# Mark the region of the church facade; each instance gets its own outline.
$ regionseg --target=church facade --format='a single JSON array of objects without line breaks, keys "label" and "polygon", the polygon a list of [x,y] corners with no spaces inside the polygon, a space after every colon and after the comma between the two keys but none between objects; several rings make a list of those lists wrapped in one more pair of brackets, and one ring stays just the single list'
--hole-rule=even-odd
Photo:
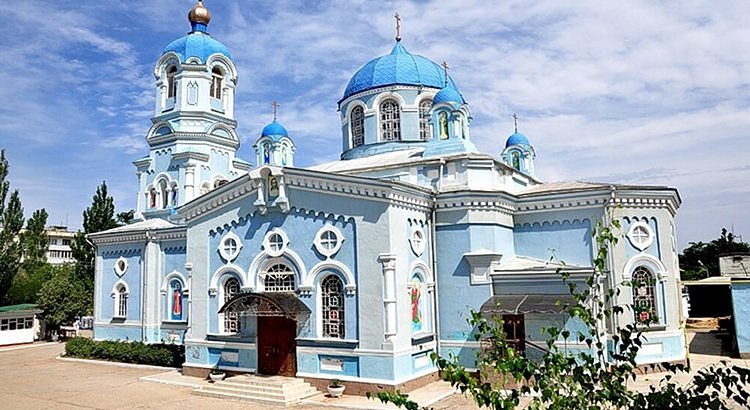
[{"label": "church facade", "polygon": [[[396,387],[415,386],[437,375],[429,354],[455,355],[470,369],[478,346],[466,321],[470,309],[503,316],[508,334],[527,355],[533,355],[543,326],[577,327],[555,302],[570,300],[557,268],[563,267],[578,282],[592,273],[596,246],[591,236],[596,224],[621,220],[623,239],[612,246],[605,286],[614,287],[629,280],[645,286],[624,289],[616,303],[633,303],[637,309],[601,326],[610,333],[616,325],[651,320],[639,363],[685,360],[686,350],[680,300],[674,218],[681,201],[675,188],[575,182],[543,183],[534,174],[535,148],[517,129],[494,154],[480,152],[471,140],[472,112],[446,68],[407,50],[398,37],[391,51],[366,63],[352,77],[338,103],[341,121],[342,149],[340,160],[307,168],[294,167],[295,145],[292,137],[276,118],[263,129],[254,147],[254,165],[240,158],[233,103],[238,74],[228,48],[207,34],[210,14],[200,1],[189,13],[192,32],[166,46],[155,67],[155,113],[146,136],[150,152],[135,162],[138,177],[136,223],[89,235],[96,248],[94,338],[182,343],[186,349],[185,374],[207,374],[212,367],[239,372],[253,372]],[[560,340],[557,347],[574,351],[587,348],[573,340]]]}]

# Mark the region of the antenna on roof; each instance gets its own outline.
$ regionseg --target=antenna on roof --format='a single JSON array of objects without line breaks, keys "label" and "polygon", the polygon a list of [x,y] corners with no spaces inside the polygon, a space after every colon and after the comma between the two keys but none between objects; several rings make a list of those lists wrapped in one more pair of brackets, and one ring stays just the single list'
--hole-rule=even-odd
[{"label": "antenna on roof", "polygon": [[444,79],[445,85],[443,85],[447,87],[448,83],[448,71],[450,67],[449,67],[447,62],[444,61],[441,65],[442,66],[444,70],[444,74],[445,80]]},{"label": "antenna on roof", "polygon": [[514,130],[517,134],[518,130],[518,117],[516,113],[513,113],[512,118],[513,116],[514,122]]},{"label": "antenna on roof", "polygon": [[277,119],[279,103],[275,100],[274,100],[271,105],[273,106],[273,120],[276,121]]},{"label": "antenna on roof", "polygon": [[398,12],[396,12],[394,16],[396,20],[396,36],[395,38],[397,42],[401,42],[401,18]]}]

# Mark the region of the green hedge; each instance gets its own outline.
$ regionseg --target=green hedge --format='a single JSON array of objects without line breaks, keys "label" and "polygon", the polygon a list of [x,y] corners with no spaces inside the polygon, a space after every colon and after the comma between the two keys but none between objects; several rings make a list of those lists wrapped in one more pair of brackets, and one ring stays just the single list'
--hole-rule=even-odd
[{"label": "green hedge", "polygon": [[146,344],[139,342],[109,341],[95,341],[87,338],[77,337],[66,342],[65,357],[75,357],[87,359],[97,359],[129,363],[134,363],[170,367],[181,367],[184,360],[184,346],[169,344]]}]

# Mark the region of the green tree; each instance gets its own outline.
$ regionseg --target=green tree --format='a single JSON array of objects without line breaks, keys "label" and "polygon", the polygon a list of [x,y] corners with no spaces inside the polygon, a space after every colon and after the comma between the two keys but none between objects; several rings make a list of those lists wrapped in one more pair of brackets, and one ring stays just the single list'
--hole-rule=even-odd
[{"label": "green tree", "polygon": [[738,253],[745,253],[750,252],[750,244],[742,241],[738,241],[734,234],[723,228],[720,237],[707,243],[701,242],[690,242],[688,247],[684,249],[682,254],[679,255],[679,262],[682,273],[680,277],[684,280],[696,280],[719,275],[719,256],[723,254]]},{"label": "green tree", "polygon": [[7,180],[9,166],[3,148],[0,152],[0,304],[7,303],[7,293],[18,270],[20,265],[21,253],[21,246],[18,240],[18,235],[24,223],[23,210],[17,189],[12,192],[9,199],[6,203],[10,189],[10,184]]},{"label": "green tree", "polygon": [[24,259],[23,264],[24,268],[28,269],[46,262],[46,256],[49,246],[49,239],[45,229],[47,221],[48,215],[45,209],[35,210],[27,222],[26,230],[20,235]]},{"label": "green tree", "polygon": [[37,265],[29,265],[25,264],[20,268],[18,273],[14,279],[11,287],[8,292],[8,300],[10,304],[33,303],[37,303],[37,295],[39,291],[46,282],[53,278],[57,268],[53,265],[45,262]]},{"label": "green tree", "polygon": [[108,195],[106,183],[104,180],[101,185],[97,188],[96,192],[92,199],[92,204],[83,213],[83,232],[78,232],[75,236],[71,244],[72,255],[76,262],[76,273],[81,280],[83,280],[88,290],[93,290],[94,270],[94,263],[95,251],[93,245],[88,242],[86,235],[117,227],[119,225],[114,217],[115,213],[114,198]]},{"label": "green tree", "polygon": [[132,223],[132,222],[134,218],[134,210],[131,209],[131,210],[123,212],[118,213],[116,217],[116,218],[118,225],[126,225]]},{"label": "green tree", "polygon": [[37,296],[37,303],[43,311],[42,316],[46,321],[48,327],[54,329],[64,324],[72,323],[77,316],[91,312],[92,308],[90,294],[77,276],[73,266],[65,264],[51,267],[53,276],[41,286]]},{"label": "green tree", "polygon": [[[614,220],[612,228],[596,224],[594,235],[598,251],[594,260],[594,274],[585,279],[586,286],[579,288],[564,270],[560,272],[574,300],[564,307],[567,314],[583,323],[585,329],[573,331],[554,327],[546,329],[547,343],[540,358],[531,358],[516,350],[515,344],[509,343],[503,331],[502,320],[472,311],[468,322],[474,329],[474,338],[483,346],[476,356],[477,375],[473,374],[459,364],[457,358],[442,358],[433,353],[432,358],[444,379],[463,392],[470,394],[478,405],[498,409],[515,409],[523,396],[530,399],[529,409],[686,409],[701,408],[720,409],[727,408],[727,399],[747,408],[750,395],[750,369],[722,364],[701,369],[688,386],[679,385],[668,375],[647,392],[639,392],[628,389],[627,384],[638,377],[636,357],[645,338],[642,331],[653,323],[654,317],[646,319],[642,326],[632,323],[616,328],[611,340],[615,345],[610,349],[601,326],[614,317],[633,314],[633,306],[613,305],[614,298],[620,293],[621,287],[644,286],[644,283],[625,283],[613,289],[604,287],[609,249],[618,239],[613,228],[619,228],[619,222]],[[380,400],[415,410],[420,406],[401,393],[380,392],[377,396]],[[585,343],[590,350],[572,353],[559,349],[555,343],[562,340]],[[686,367],[662,363],[663,367],[673,373],[684,371]]]}]

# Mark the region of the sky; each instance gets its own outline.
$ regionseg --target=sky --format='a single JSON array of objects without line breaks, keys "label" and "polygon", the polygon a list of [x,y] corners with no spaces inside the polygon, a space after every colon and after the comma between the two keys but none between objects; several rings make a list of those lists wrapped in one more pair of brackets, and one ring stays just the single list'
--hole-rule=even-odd
[{"label": "sky", "polygon": [[[239,72],[235,110],[241,142],[239,157],[253,161],[252,145],[264,125],[272,121],[272,100],[280,101],[279,118],[297,144],[295,164],[302,167],[339,159],[341,142],[340,118],[335,107],[350,77],[366,62],[391,50],[395,35],[395,11],[402,17],[402,42],[409,51],[449,65],[451,75],[473,111],[472,139],[481,151],[498,156],[513,128],[512,112],[519,113],[519,128],[536,148],[536,175],[545,182],[568,180],[671,186],[678,188],[683,202],[677,217],[678,246],[717,238],[723,226],[750,242],[750,3],[744,0],[675,2],[426,0],[416,1],[256,1],[204,0],[213,17],[208,29],[213,37],[227,45]],[[190,31],[186,16],[195,0],[61,1],[24,0],[3,5],[4,24],[0,25],[0,49],[4,60],[0,67],[0,145],[9,161],[11,189],[19,189],[26,215],[44,207],[50,215],[48,223],[80,228],[83,212],[99,184],[105,179],[119,211],[135,208],[137,181],[132,162],[148,153],[145,136],[154,112],[154,66],[165,45]]]}]

